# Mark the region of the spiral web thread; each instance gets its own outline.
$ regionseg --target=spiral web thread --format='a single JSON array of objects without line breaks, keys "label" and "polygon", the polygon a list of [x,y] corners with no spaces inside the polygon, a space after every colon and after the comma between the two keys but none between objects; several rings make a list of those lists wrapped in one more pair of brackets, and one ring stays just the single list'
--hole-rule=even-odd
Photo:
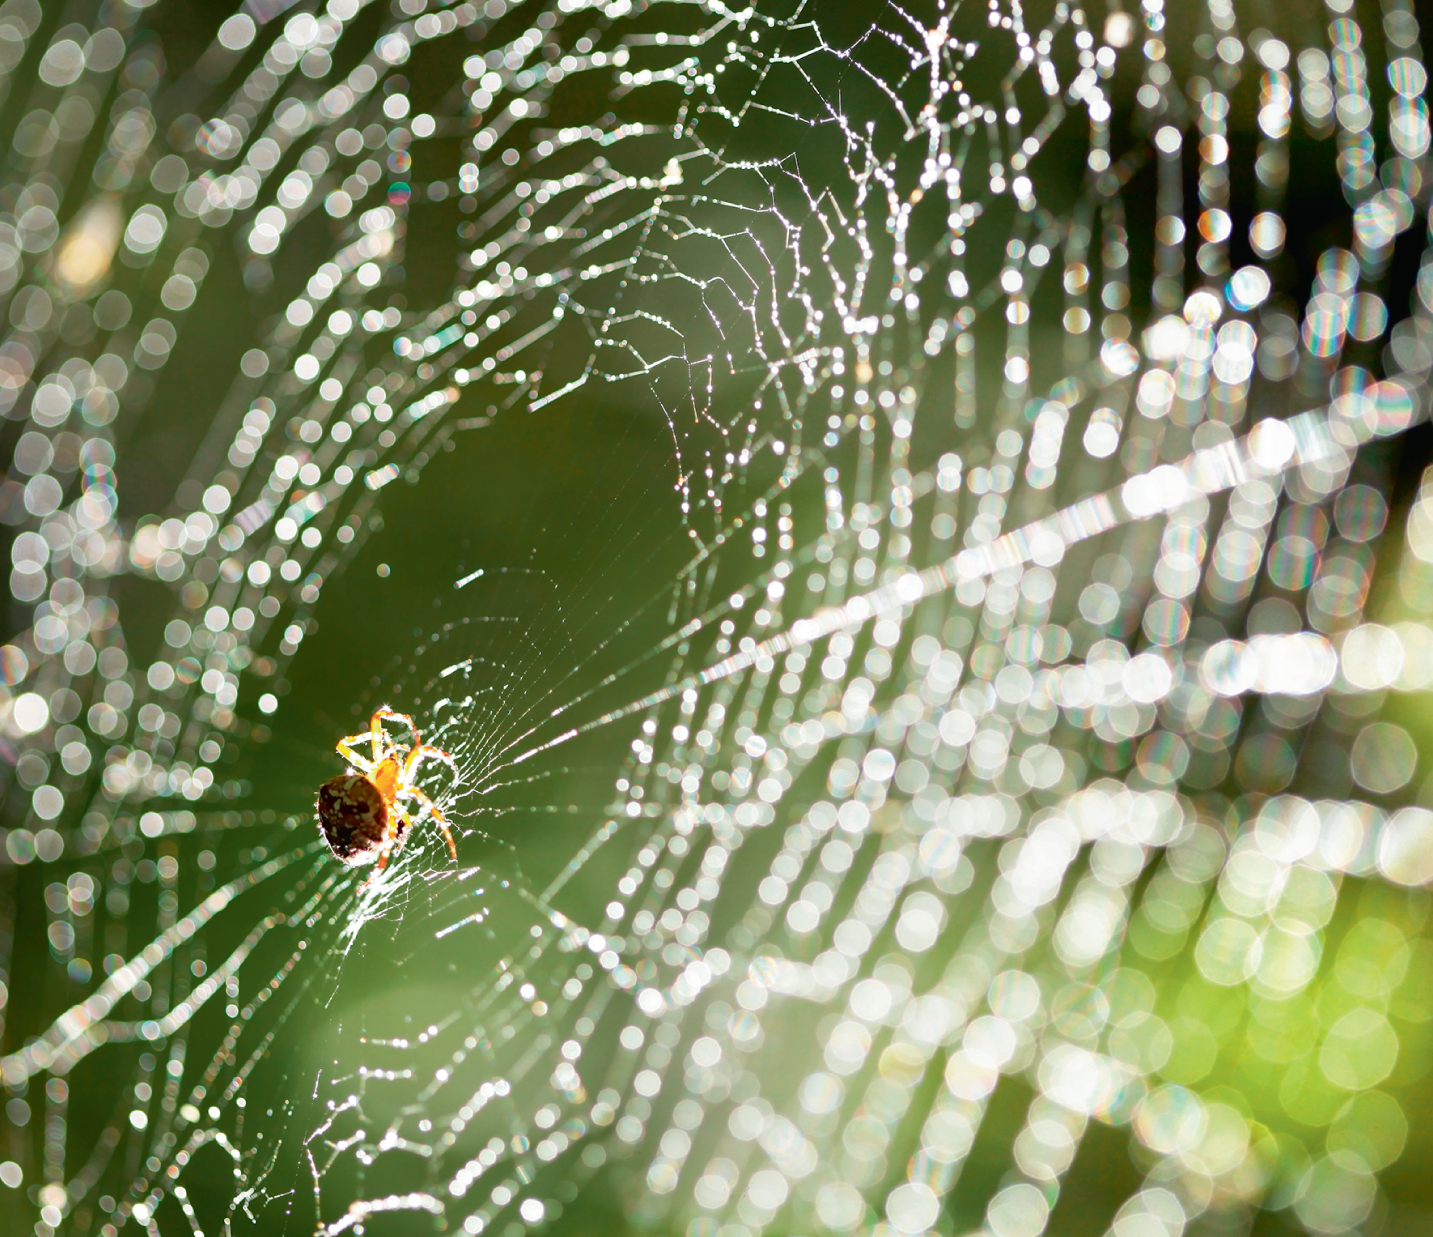
[{"label": "spiral web thread", "polygon": [[[335,0],[321,13],[251,2],[192,66],[169,73],[142,8],[107,2],[79,26],[13,0],[0,8],[0,48],[17,125],[0,246],[12,331],[0,347],[0,397],[23,428],[0,500],[14,536],[11,590],[34,624],[5,647],[10,887],[44,900],[55,985],[9,996],[5,1187],[36,1233],[314,1225],[329,1233],[416,1223],[517,1237],[613,1196],[627,1224],[701,1237],[808,1231],[1173,1234],[1245,1230],[1259,1208],[1325,1234],[1412,1214],[1376,1176],[1400,1156],[1426,1049],[1433,817],[1415,803],[1416,745],[1386,711],[1427,686],[1433,542],[1421,488],[1393,526],[1398,436],[1424,417],[1433,296],[1419,260],[1429,133],[1417,19],[1399,2],[1298,15],[1272,34],[1222,2],[1198,12],[1188,76],[1175,78],[1161,7],[840,11],[807,6],[402,4],[392,16]],[[464,773],[443,801],[461,818],[592,730],[641,718],[610,814],[547,887],[409,856],[369,886],[282,833],[251,787],[213,767],[254,738],[324,587],[361,549],[386,484],[418,475],[451,438],[607,385],[665,417],[691,562],[671,587],[671,638],[585,689],[570,670],[557,700],[498,702],[461,623],[417,650],[447,663],[414,697]],[[315,211],[335,219],[336,248],[244,359],[167,518],[116,523],[115,429],[140,416],[201,297],[214,243],[233,236],[258,289]],[[402,913],[393,948],[461,960],[490,919],[521,943],[423,1019],[370,1016],[360,1037],[316,1018],[359,942]],[[1349,215],[1307,289],[1281,264],[1286,188],[1301,159],[1335,167]],[[457,197],[464,215],[453,296],[416,311],[387,302],[424,214]],[[133,667],[108,580],[129,570],[170,583],[178,594],[163,656]],[[625,867],[600,923],[572,919],[565,900],[614,851]],[[441,64],[453,81],[443,105],[416,115],[397,73]],[[1127,194],[1155,189],[1150,271],[1132,265]],[[1233,200],[1230,170],[1256,108],[1253,202]],[[665,686],[605,713],[590,702],[665,665]],[[122,1098],[96,1138],[71,1134],[113,1094],[86,1095],[124,1070]],[[205,952],[211,923],[253,925],[226,957]],[[1117,1160],[1128,1184],[1092,1198],[1084,1177]],[[255,838],[219,872],[224,830]],[[220,1163],[234,1187],[199,1199]],[[120,1056],[106,1080],[78,1066]]]}]

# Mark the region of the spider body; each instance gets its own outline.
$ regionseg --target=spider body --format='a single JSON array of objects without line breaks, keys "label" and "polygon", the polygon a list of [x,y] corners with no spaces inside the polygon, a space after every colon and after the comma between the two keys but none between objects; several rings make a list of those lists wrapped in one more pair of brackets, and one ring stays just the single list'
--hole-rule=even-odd
[{"label": "spider body", "polygon": [[[325,782],[317,793],[316,814],[320,830],[334,856],[349,867],[376,862],[376,871],[381,873],[389,858],[399,850],[415,822],[403,805],[406,800],[414,802],[436,822],[455,862],[456,849],[449,826],[439,807],[415,784],[415,775],[423,759],[438,759],[457,770],[451,756],[432,745],[424,745],[412,719],[382,706],[373,714],[368,731],[341,739],[335,748],[351,768]],[[385,719],[405,723],[413,738],[410,746],[399,744],[383,727]],[[371,744],[371,758],[354,749],[356,745]]]},{"label": "spider body", "polygon": [[386,802],[374,783],[362,775],[348,772],[333,777],[319,788],[317,803],[318,821],[323,835],[335,857],[347,864],[355,865],[372,861],[388,840],[389,815]]}]

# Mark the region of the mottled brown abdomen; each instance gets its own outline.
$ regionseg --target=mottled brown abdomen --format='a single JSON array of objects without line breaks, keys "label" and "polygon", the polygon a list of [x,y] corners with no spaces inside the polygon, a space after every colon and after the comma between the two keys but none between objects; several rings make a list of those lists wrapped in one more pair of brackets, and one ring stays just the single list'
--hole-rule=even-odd
[{"label": "mottled brown abdomen", "polygon": [[350,772],[333,777],[319,788],[316,804],[319,827],[336,858],[349,865],[369,863],[375,860],[387,837],[388,811],[381,794],[365,777]]}]

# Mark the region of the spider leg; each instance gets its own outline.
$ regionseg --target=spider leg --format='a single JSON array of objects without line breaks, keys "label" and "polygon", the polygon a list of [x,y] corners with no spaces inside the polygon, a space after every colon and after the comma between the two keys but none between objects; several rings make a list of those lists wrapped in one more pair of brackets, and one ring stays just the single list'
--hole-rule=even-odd
[{"label": "spider leg", "polygon": [[403,783],[411,786],[413,778],[419,765],[424,758],[440,760],[446,763],[456,775],[458,771],[455,760],[451,755],[432,745],[414,746],[410,751],[404,766]]},{"label": "spider leg", "polygon": [[396,803],[390,804],[390,811],[396,819],[390,819],[388,840],[380,852],[371,880],[376,878],[385,868],[389,858],[401,851],[406,835],[413,827],[414,823],[406,811]]},{"label": "spider leg", "polygon": [[371,772],[376,762],[371,761],[354,751],[352,745],[366,741],[371,736],[366,732],[361,734],[343,738],[336,745],[336,751],[353,766],[366,774]]},{"label": "spider leg", "polygon": [[457,862],[456,846],[448,823],[444,815],[434,802],[423,792],[413,785],[405,786],[403,793],[418,800],[430,813],[439,827],[454,862]]},{"label": "spider leg", "polygon": [[381,723],[384,719],[389,718],[405,723],[411,732],[414,747],[421,745],[421,736],[411,716],[394,711],[386,704],[379,707],[372,716],[371,725],[377,743],[380,736],[387,742],[387,737],[383,732]]}]

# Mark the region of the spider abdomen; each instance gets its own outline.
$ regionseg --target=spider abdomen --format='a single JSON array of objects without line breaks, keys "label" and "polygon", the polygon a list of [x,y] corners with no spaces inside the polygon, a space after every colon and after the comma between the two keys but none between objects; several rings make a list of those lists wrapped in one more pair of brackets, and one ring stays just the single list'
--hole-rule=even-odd
[{"label": "spider abdomen", "polygon": [[388,810],[382,794],[366,777],[347,771],[330,779],[319,788],[316,804],[318,823],[325,839],[336,858],[348,865],[371,863],[377,857],[387,838]]}]

